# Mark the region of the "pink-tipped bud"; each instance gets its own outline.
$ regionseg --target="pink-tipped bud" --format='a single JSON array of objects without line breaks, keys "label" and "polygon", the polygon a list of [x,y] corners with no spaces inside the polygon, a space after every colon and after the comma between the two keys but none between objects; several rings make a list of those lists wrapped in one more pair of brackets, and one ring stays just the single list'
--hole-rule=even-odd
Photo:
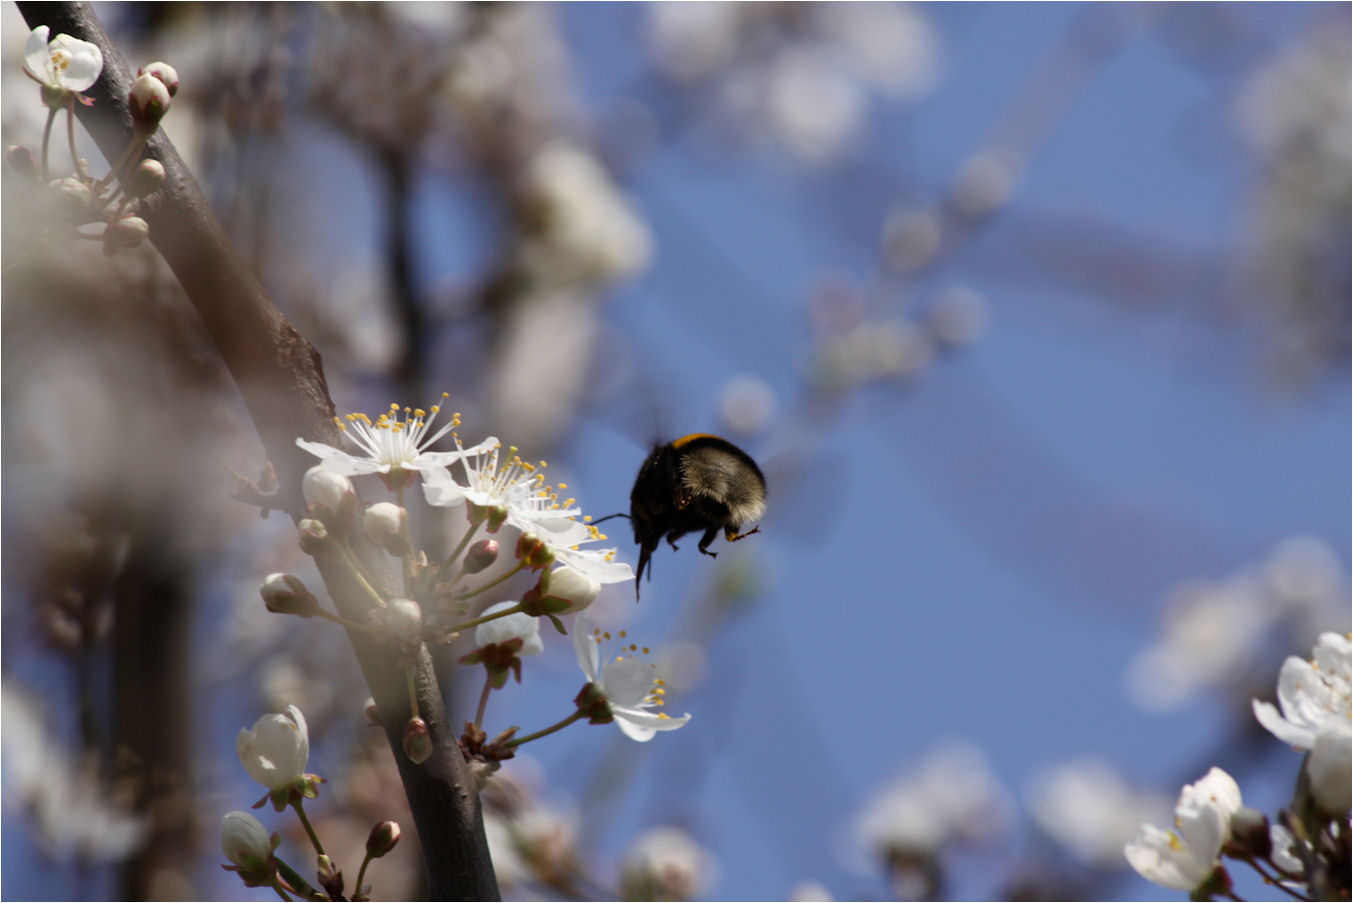
[{"label": "pink-tipped bud", "polygon": [[138,69],[138,76],[151,75],[163,83],[171,97],[175,96],[178,90],[179,80],[176,70],[166,62],[156,61]]},{"label": "pink-tipped bud", "polygon": [[476,574],[491,566],[497,559],[499,552],[499,544],[494,540],[486,539],[474,543],[467,552],[464,561],[463,566],[465,574]]},{"label": "pink-tipped bud", "polygon": [[133,118],[138,124],[150,128],[156,127],[171,106],[171,95],[166,85],[160,79],[149,73],[143,73],[135,81],[129,94],[128,101]]},{"label": "pink-tipped bud", "polygon": [[401,832],[397,822],[386,820],[375,825],[369,835],[366,847],[367,856],[373,859],[382,857],[391,851],[399,841]]},{"label": "pink-tipped bud", "polygon": [[402,747],[407,757],[416,764],[422,764],[431,756],[433,748],[429,730],[426,723],[422,718],[414,717],[405,724],[402,736]]}]

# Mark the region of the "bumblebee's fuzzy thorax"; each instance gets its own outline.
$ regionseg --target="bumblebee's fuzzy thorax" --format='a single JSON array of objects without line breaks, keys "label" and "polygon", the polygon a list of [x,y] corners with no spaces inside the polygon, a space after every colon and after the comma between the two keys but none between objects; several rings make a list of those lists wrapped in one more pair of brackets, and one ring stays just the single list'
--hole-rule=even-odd
[{"label": "bumblebee's fuzzy thorax", "polygon": [[692,434],[654,448],[641,467],[631,494],[631,517],[640,556],[636,577],[636,598],[639,580],[649,566],[652,554],[663,537],[676,549],[675,540],[691,532],[704,531],[698,547],[702,553],[714,556],[707,548],[722,529],[728,542],[759,531],[759,527],[742,534],[742,526],[760,519],[766,510],[766,479],[753,459],[732,443],[711,434]]}]

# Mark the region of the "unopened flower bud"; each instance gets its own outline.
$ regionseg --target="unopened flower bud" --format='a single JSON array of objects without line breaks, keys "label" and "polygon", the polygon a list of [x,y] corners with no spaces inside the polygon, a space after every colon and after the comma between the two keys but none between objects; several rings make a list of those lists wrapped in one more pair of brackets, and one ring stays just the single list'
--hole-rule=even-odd
[{"label": "unopened flower bud", "polygon": [[422,616],[421,607],[413,600],[402,598],[396,598],[389,601],[383,612],[383,619],[385,624],[395,636],[404,641],[411,642],[418,639],[422,628]]},{"label": "unopened flower bud", "polygon": [[128,102],[134,121],[147,128],[156,127],[171,105],[171,95],[166,85],[160,79],[149,73],[142,73],[134,82],[128,98]]},{"label": "unopened flower bud", "polygon": [[380,718],[379,709],[373,698],[369,697],[364,706],[364,713],[368,720],[369,724],[380,727],[382,723]]},{"label": "unopened flower bud", "polygon": [[47,189],[58,214],[79,223],[89,222],[93,219],[92,210],[93,194],[89,186],[75,176],[67,176],[50,183]]},{"label": "unopened flower bud", "polygon": [[407,757],[416,764],[423,764],[432,754],[432,742],[427,724],[422,718],[414,717],[405,724],[402,736],[402,747]]},{"label": "unopened flower bud", "polygon": [[1260,859],[1267,859],[1272,848],[1269,822],[1265,814],[1250,807],[1241,807],[1231,816],[1230,823],[1231,843],[1247,855]]},{"label": "unopened flower bud", "polygon": [[328,854],[322,854],[317,857],[317,877],[319,882],[331,899],[340,899],[343,895],[343,881],[341,871]]},{"label": "unopened flower bud", "polygon": [[465,574],[473,574],[481,572],[494,563],[498,557],[499,547],[495,540],[485,539],[472,544],[464,558],[463,566]]},{"label": "unopened flower bud", "polygon": [[299,545],[306,554],[316,557],[326,557],[332,555],[334,551],[331,545],[327,528],[322,521],[314,518],[304,518],[298,524]]},{"label": "unopened flower bud", "polygon": [[300,579],[290,574],[276,573],[267,576],[260,590],[268,610],[276,613],[291,614],[307,618],[315,616],[320,610],[316,597],[310,593]]},{"label": "unopened flower bud", "polygon": [[524,562],[533,569],[541,568],[553,563],[554,553],[544,541],[534,533],[526,532],[519,537],[516,549],[516,558]]},{"label": "unopened flower bud", "polygon": [[238,810],[226,813],[221,822],[221,845],[224,854],[248,885],[254,886],[268,882],[275,867],[272,861],[272,855],[276,845],[261,822],[250,813]]},{"label": "unopened flower bud", "polygon": [[404,508],[389,502],[380,502],[370,506],[366,509],[363,526],[365,534],[370,541],[395,556],[402,556],[411,551],[407,538],[407,513]]},{"label": "unopened flower bud", "polygon": [[130,197],[137,198],[145,197],[157,190],[163,185],[165,178],[165,170],[163,165],[160,161],[152,159],[145,159],[140,162],[129,178],[125,187],[126,194]]},{"label": "unopened flower bud", "polygon": [[40,170],[34,154],[25,146],[16,145],[6,148],[6,161],[14,172],[24,178],[34,181],[40,179]]},{"label": "unopened flower bud", "polygon": [[569,603],[569,607],[557,614],[562,614],[580,611],[590,606],[600,593],[601,587],[600,583],[569,567],[563,566],[548,572],[547,596],[563,599]]},{"label": "unopened flower bud", "polygon": [[149,234],[149,224],[139,216],[125,216],[106,226],[103,236],[105,248],[138,248]]},{"label": "unopened flower bud", "polygon": [[307,471],[303,480],[303,494],[312,514],[324,520],[327,526],[343,532],[351,528],[356,509],[356,494],[351,482],[347,477],[326,469],[323,465],[316,465]]},{"label": "unopened flower bud", "polygon": [[375,825],[369,835],[366,847],[366,855],[373,859],[382,857],[391,851],[399,841],[401,832],[399,826],[395,821],[386,820]]},{"label": "unopened flower bud", "polygon": [[179,79],[176,70],[166,62],[156,61],[138,69],[138,76],[150,75],[161,81],[165,86],[170,96],[176,95],[179,83]]}]

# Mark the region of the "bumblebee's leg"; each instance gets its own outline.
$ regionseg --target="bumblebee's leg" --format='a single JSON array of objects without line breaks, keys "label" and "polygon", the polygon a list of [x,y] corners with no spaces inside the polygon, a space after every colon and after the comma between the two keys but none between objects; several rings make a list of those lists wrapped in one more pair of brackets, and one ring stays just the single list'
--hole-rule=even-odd
[{"label": "bumblebee's leg", "polygon": [[666,536],[666,540],[673,550],[679,550],[679,548],[676,544],[675,540],[684,534],[684,533],[674,530]]},{"label": "bumblebee's leg", "polygon": [[759,525],[746,533],[741,533],[730,527],[725,529],[725,539],[730,542],[736,541],[746,537],[760,532]]},{"label": "bumblebee's leg", "polygon": [[706,530],[701,539],[698,546],[700,552],[711,557],[717,557],[717,553],[708,551],[708,547],[717,536],[719,529],[717,526],[712,526]]}]

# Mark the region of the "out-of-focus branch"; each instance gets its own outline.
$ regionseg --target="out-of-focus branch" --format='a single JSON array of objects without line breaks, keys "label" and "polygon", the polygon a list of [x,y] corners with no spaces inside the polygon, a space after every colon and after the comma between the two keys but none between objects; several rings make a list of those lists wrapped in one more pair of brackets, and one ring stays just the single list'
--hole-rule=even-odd
[{"label": "out-of-focus branch", "polygon": [[[284,318],[230,243],[201,190],[162,130],[148,140],[145,154],[165,165],[166,183],[141,207],[154,245],[174,272],[236,383],[278,477],[281,505],[295,520],[305,515],[300,478],[315,459],[293,445],[297,436],[336,443],[338,435],[318,353]],[[420,713],[429,726],[434,744],[433,756],[421,766],[413,765],[402,752],[401,727],[410,715],[404,674],[391,651],[362,636],[349,635],[390,739],[424,853],[432,899],[499,899],[484,834],[478,800],[425,653],[419,666]],[[86,94],[95,101],[91,107],[76,104],[77,115],[108,161],[117,159],[132,139],[132,120],[126,103],[134,76],[87,3],[19,3],[28,26],[48,25],[53,34],[65,33],[100,46],[105,61],[101,78]],[[318,562],[339,612],[360,621],[369,603],[343,570]]]}]

